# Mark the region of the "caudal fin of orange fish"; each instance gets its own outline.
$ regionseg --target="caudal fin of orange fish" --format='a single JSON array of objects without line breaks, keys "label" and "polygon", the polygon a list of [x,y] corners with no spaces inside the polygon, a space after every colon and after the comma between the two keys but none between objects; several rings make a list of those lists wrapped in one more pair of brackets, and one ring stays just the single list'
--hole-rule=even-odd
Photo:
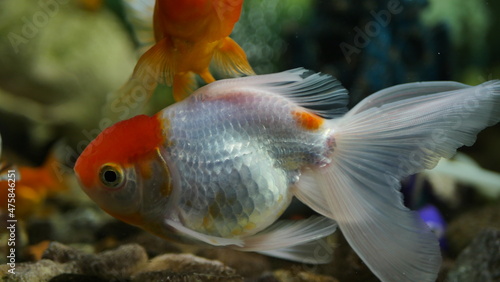
[{"label": "caudal fin of orange fish", "polygon": [[256,75],[249,63],[246,55],[244,51],[234,40],[229,37],[225,37],[221,42],[218,49],[214,52],[212,64],[222,75],[229,77],[237,77],[243,75]]},{"label": "caudal fin of orange fish", "polygon": [[159,83],[165,84],[171,86],[173,81],[175,65],[172,52],[166,37],[158,42],[141,56],[137,63],[132,75],[128,81],[117,91],[109,93],[106,104],[103,109],[103,116],[110,119],[115,122],[121,120],[127,119],[140,113],[151,97]]}]

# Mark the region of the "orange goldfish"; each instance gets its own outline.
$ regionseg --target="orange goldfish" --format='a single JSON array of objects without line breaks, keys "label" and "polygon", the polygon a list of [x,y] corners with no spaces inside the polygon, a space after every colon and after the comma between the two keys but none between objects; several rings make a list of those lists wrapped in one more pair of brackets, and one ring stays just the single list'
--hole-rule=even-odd
[{"label": "orange goldfish", "polygon": [[[153,81],[154,87],[158,82],[173,86],[173,96],[176,101],[180,101],[189,95],[196,87],[195,73],[199,75],[207,84],[216,81],[209,70],[210,63],[214,63],[216,68],[226,76],[238,76],[242,74],[250,75],[254,73],[242,48],[233,40],[229,36],[240,16],[243,0],[157,0],[154,7],[153,22],[155,44],[141,56],[135,68],[131,79],[128,84],[136,85],[137,82]],[[154,88],[150,86],[149,95]]]},{"label": "orange goldfish", "polygon": [[63,182],[56,173],[55,165],[57,165],[57,160],[52,152],[47,158],[42,166],[38,167],[21,166],[2,169],[5,171],[14,172],[8,176],[0,178],[0,213],[7,213],[8,192],[9,179],[15,178],[15,188],[14,192],[15,196],[15,213],[16,217],[23,218],[34,212],[47,197],[58,191],[64,190],[67,188]]},{"label": "orange goldfish", "polygon": [[[399,85],[376,92],[347,112],[347,91],[332,76],[296,69],[287,72],[222,80],[206,85],[181,102],[173,104],[151,117],[142,115],[120,122],[105,130],[82,152],[75,165],[75,171],[83,189],[100,207],[113,216],[163,237],[174,236],[217,246],[224,246],[243,251],[254,251],[278,257],[309,263],[325,263],[331,259],[332,247],[319,241],[339,228],[353,249],[381,281],[436,281],[441,262],[438,240],[419,215],[403,205],[400,180],[404,177],[434,167],[442,157],[451,157],[461,145],[472,145],[481,129],[500,122],[500,81],[490,81],[477,86],[470,86],[455,82],[427,82]],[[278,221],[279,217],[288,206],[294,196],[321,215],[297,221]]]}]

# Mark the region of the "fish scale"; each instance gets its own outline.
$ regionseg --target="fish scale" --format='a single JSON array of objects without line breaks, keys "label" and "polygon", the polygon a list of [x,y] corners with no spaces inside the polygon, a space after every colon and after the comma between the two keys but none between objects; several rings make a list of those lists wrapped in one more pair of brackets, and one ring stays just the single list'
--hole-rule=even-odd
[{"label": "fish scale", "polygon": [[[324,133],[320,131],[312,133],[298,127],[291,114],[296,107],[278,96],[256,97],[244,97],[244,102],[220,100],[216,100],[200,103],[190,99],[174,108],[165,110],[162,115],[168,122],[168,143],[172,145],[167,150],[181,174],[181,186],[180,207],[182,211],[184,224],[191,229],[214,236],[229,237],[253,234],[268,226],[290,203],[292,196],[288,186],[297,180],[298,168],[304,165],[304,161],[313,161],[325,150],[326,138]],[[195,198],[197,205],[185,205]],[[245,191],[244,195],[239,195],[237,191]],[[249,228],[249,224],[260,228]]]}]

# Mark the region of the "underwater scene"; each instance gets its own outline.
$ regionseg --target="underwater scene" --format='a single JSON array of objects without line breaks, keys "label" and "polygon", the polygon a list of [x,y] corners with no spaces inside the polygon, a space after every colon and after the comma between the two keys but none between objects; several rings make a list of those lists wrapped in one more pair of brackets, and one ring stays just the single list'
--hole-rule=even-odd
[{"label": "underwater scene", "polygon": [[500,281],[500,52],[496,27],[500,24],[500,2],[481,0],[184,0],[2,0],[0,6],[0,276],[2,281],[459,281]]}]

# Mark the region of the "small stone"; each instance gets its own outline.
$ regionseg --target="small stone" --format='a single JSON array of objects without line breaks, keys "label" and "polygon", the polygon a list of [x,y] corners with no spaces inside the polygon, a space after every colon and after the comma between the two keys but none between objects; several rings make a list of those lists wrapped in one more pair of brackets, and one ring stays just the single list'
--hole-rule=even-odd
[{"label": "small stone", "polygon": [[48,281],[53,277],[59,275],[63,273],[70,273],[75,271],[74,265],[68,264],[63,264],[46,259],[43,259],[35,263],[17,263],[15,269],[15,274],[8,273],[9,268],[10,269],[9,265],[0,265],[0,272],[2,276],[0,280],[3,281],[21,282],[30,281]]},{"label": "small stone", "polygon": [[146,267],[143,268],[133,276],[133,281],[155,281],[155,277],[163,277],[162,279],[166,279],[165,277],[170,277],[167,281],[189,281],[193,280],[198,281],[242,281],[242,277],[237,274],[235,270],[218,261],[209,260],[204,258],[198,257],[191,254],[166,254],[153,258]]},{"label": "small stone", "polygon": [[149,257],[152,258],[162,254],[169,253],[181,253],[181,249],[174,243],[161,238],[146,232],[142,231],[137,234],[126,239],[120,242],[122,244],[126,243],[130,244],[131,243],[135,243],[141,245],[146,251]]},{"label": "small stone", "polygon": [[304,271],[288,270],[279,269],[273,272],[271,276],[265,276],[260,279],[261,282],[266,281],[290,282],[336,282],[340,281],[335,278],[329,276],[316,274],[314,273]]},{"label": "small stone", "polygon": [[232,275],[220,275],[200,273],[174,273],[167,270],[162,271],[143,272],[133,277],[132,282],[155,282],[159,281],[180,282],[192,281],[207,282],[242,282],[244,281],[242,277],[236,274]]},{"label": "small stone", "polygon": [[265,256],[256,253],[244,252],[223,248],[205,248],[198,251],[196,255],[209,259],[213,260],[217,260],[234,269],[241,275],[246,278],[256,278],[260,276],[265,272],[271,269],[269,258]]},{"label": "small stone", "polygon": [[58,275],[49,280],[49,282],[90,282],[88,281],[97,282],[105,282],[109,280],[103,279],[103,278],[93,275],[76,274],[70,273],[64,273],[59,275]]},{"label": "small stone", "polygon": [[462,251],[456,260],[455,265],[448,274],[448,281],[452,282],[459,281],[500,281],[500,229],[485,229],[473,240],[471,244]]},{"label": "small stone", "polygon": [[148,271],[153,271],[168,270],[175,273],[192,272],[216,274],[234,274],[235,270],[230,268],[226,266],[221,262],[207,259],[195,256],[191,254],[165,254],[160,256],[153,258],[147,266],[141,270],[141,272]]},{"label": "small stone", "polygon": [[75,265],[80,269],[80,273],[88,275],[95,275],[107,279],[114,280],[127,279],[134,273],[146,265],[148,258],[144,248],[135,244],[130,244],[128,245],[124,245],[114,250],[104,252],[94,255],[84,257]]},{"label": "small stone", "polygon": [[80,260],[86,257],[90,257],[94,255],[85,253],[65,245],[58,242],[51,242],[48,247],[44,252],[41,259],[49,259],[56,262],[63,263]]}]

